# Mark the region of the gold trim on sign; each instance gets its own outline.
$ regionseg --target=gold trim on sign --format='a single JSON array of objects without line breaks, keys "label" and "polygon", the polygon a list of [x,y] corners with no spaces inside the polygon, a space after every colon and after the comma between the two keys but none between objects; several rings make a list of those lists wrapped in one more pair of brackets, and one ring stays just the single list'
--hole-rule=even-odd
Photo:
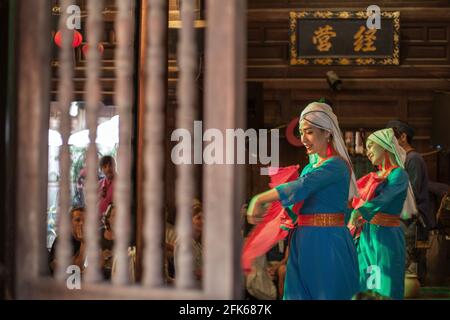
[{"label": "gold trim on sign", "polygon": [[345,57],[338,57],[334,58],[324,57],[310,57],[306,58],[298,56],[297,45],[297,29],[298,27],[297,20],[305,18],[306,19],[316,18],[327,19],[342,19],[357,18],[362,20],[367,18],[367,12],[363,11],[317,11],[302,11],[298,12],[292,11],[289,12],[290,22],[290,65],[307,65],[311,64],[320,65],[329,65],[333,64],[345,66],[346,65],[399,65],[400,63],[399,55],[400,39],[400,11],[385,11],[381,12],[381,16],[386,19],[393,19],[393,50],[392,55],[383,57],[357,57],[353,58]]}]

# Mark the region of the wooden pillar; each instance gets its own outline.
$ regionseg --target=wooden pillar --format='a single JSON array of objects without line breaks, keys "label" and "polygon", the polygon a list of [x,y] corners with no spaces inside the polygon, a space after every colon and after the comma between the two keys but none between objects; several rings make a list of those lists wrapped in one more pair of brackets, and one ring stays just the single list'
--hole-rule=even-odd
[{"label": "wooden pillar", "polygon": [[[143,274],[144,254],[144,229],[145,191],[144,187],[145,181],[145,147],[146,109],[147,89],[148,84],[147,71],[147,58],[149,47],[149,24],[150,4],[149,0],[140,0],[141,15],[140,20],[139,48],[138,75],[138,113],[137,128],[136,179],[136,229],[137,268],[136,273],[137,280],[140,281]],[[164,31],[165,43],[164,54],[166,58],[163,62],[165,66],[164,85],[164,100],[167,101],[167,41],[168,33]],[[167,102],[165,102],[165,107],[162,114],[167,115]],[[168,18],[168,9],[166,6],[165,13],[165,17],[166,23]]]},{"label": "wooden pillar", "polygon": [[118,46],[116,51],[117,75],[116,96],[115,96],[120,118],[119,127],[118,173],[115,188],[114,200],[116,205],[117,219],[116,237],[114,255],[117,260],[117,266],[113,280],[115,284],[126,284],[130,282],[129,266],[128,261],[128,247],[130,239],[130,222],[131,218],[130,213],[131,207],[130,203],[131,197],[131,136],[132,126],[131,122],[133,99],[133,84],[130,79],[133,79],[133,59],[134,17],[135,13],[134,6],[131,1],[116,0],[116,4],[119,10],[116,23]]},{"label": "wooden pillar", "polygon": [[[246,31],[246,1],[238,0],[217,1],[209,0],[206,5],[207,9],[206,64],[205,130],[212,128],[219,129],[225,138],[225,129],[245,128],[246,111],[245,99]],[[242,277],[240,265],[241,242],[240,237],[240,206],[243,201],[245,171],[243,166],[225,165],[204,165],[204,177],[205,245],[204,249],[205,257],[204,288],[207,296],[213,298],[227,299],[242,298]]]},{"label": "wooden pillar", "polygon": [[[195,118],[196,86],[195,72],[196,70],[196,52],[194,22],[195,18],[194,7],[194,0],[183,0],[181,10],[182,26],[178,46],[179,75],[178,88],[178,93],[177,128],[187,130],[192,138],[194,134],[193,124]],[[194,286],[193,275],[193,263],[192,240],[193,236],[192,227],[192,201],[194,193],[194,164],[177,164],[176,195],[177,210],[176,229],[178,238],[177,255],[176,284],[178,288],[190,288]],[[194,150],[193,145],[191,145],[192,150]]]},{"label": "wooden pillar", "polygon": [[44,35],[50,34],[49,14],[51,9],[48,0],[38,0],[32,1],[22,0],[19,4],[19,53],[18,88],[19,86],[17,113],[19,115],[17,147],[17,158],[19,162],[17,166],[16,204],[17,214],[16,218],[17,234],[26,236],[17,237],[17,256],[16,260],[17,280],[17,294],[20,299],[27,296],[27,282],[36,278],[44,269],[47,265],[45,240],[46,220],[48,149],[49,86],[50,82],[50,40],[36,41]]},{"label": "wooden pillar", "polygon": [[146,61],[146,102],[145,115],[144,170],[144,253],[143,284],[154,289],[163,285],[163,229],[164,223],[162,214],[164,194],[164,131],[167,79],[167,56],[166,52],[167,26],[167,2],[163,0],[150,0],[147,4],[147,21],[148,25]]},{"label": "wooden pillar", "polygon": [[100,258],[100,245],[98,236],[100,225],[98,199],[98,180],[97,176],[98,168],[98,151],[96,143],[98,120],[98,112],[101,102],[101,86],[99,77],[100,73],[101,61],[100,55],[97,49],[97,45],[100,41],[100,37],[102,33],[103,27],[102,17],[103,1],[88,1],[88,17],[87,32],[89,49],[88,50],[86,74],[87,72],[87,79],[85,87],[86,113],[87,127],[89,131],[89,143],[87,151],[86,162],[87,176],[85,188],[86,208],[85,221],[86,225],[85,229],[86,239],[86,253],[89,258],[89,263],[84,280],[88,282],[97,282],[101,280],[100,268],[99,264]]},{"label": "wooden pillar", "polygon": [[59,21],[59,27],[61,31],[63,40],[62,47],[59,51],[59,60],[60,66],[59,70],[58,99],[58,107],[60,114],[60,121],[59,130],[61,134],[62,142],[59,152],[59,165],[60,169],[59,188],[59,194],[57,215],[58,227],[58,244],[56,255],[58,263],[56,266],[55,275],[60,283],[64,283],[67,275],[66,268],[70,265],[72,253],[71,241],[70,218],[68,214],[71,196],[70,191],[70,154],[68,141],[71,131],[71,124],[69,112],[70,108],[70,104],[73,98],[73,51],[71,41],[73,32],[67,28],[66,23],[68,16],[66,8],[74,3],[70,0],[65,0],[61,2],[61,13]]}]

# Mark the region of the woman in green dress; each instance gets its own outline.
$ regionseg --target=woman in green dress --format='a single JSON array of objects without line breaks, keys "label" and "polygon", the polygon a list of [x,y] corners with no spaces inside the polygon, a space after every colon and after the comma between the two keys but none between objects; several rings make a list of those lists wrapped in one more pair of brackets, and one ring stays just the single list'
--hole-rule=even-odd
[{"label": "woman in green dress", "polygon": [[359,268],[360,286],[361,291],[373,291],[393,299],[403,299],[404,289],[405,241],[403,232],[400,225],[400,219],[401,215],[417,213],[408,176],[404,169],[405,153],[399,146],[392,129],[383,129],[375,132],[367,138],[367,155],[372,164],[379,166],[379,171],[368,174],[358,181],[359,197],[355,197],[352,204],[354,208],[350,222],[350,226],[359,226],[363,224],[357,247]]}]

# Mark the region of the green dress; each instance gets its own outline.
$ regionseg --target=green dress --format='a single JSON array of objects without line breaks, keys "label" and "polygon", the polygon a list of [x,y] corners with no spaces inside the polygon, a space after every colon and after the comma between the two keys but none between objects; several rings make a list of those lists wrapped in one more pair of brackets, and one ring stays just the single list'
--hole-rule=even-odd
[{"label": "green dress", "polygon": [[[399,227],[388,227],[365,223],[362,230],[357,247],[358,260],[359,264],[360,291],[374,291],[384,296],[394,299],[403,299],[404,293],[405,251],[405,242],[403,230]],[[409,180],[406,171],[400,168],[396,168],[389,175],[376,189],[374,197],[358,209],[365,220],[370,221],[377,213],[381,213],[400,216],[407,193],[408,184]]]}]

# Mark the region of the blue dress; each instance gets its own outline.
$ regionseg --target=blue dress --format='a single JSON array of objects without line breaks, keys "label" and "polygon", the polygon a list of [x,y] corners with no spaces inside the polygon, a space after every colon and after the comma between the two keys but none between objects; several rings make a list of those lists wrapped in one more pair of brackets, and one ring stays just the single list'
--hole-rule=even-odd
[{"label": "blue dress", "polygon": [[[388,227],[365,223],[361,233],[357,249],[360,274],[360,290],[365,291],[372,290],[384,296],[396,299],[403,299],[404,294],[405,258],[405,244],[404,233],[401,227]],[[373,199],[367,202],[358,209],[365,220],[369,221],[374,217],[376,213],[381,213],[400,216],[407,193],[408,183],[408,176],[405,170],[396,167],[389,175],[377,188]]]},{"label": "blue dress", "polygon": [[[336,300],[351,299],[358,291],[358,270],[356,250],[347,226],[335,227],[301,226],[294,230],[291,239],[287,265],[283,299],[299,299],[304,300],[329,299]],[[333,157],[322,163],[319,167],[315,168],[310,164],[305,167],[297,180],[276,187],[283,207],[289,207],[303,200],[302,215],[321,213],[345,213],[347,222],[350,214],[347,207],[350,176],[349,168],[344,160],[338,157]]]}]

